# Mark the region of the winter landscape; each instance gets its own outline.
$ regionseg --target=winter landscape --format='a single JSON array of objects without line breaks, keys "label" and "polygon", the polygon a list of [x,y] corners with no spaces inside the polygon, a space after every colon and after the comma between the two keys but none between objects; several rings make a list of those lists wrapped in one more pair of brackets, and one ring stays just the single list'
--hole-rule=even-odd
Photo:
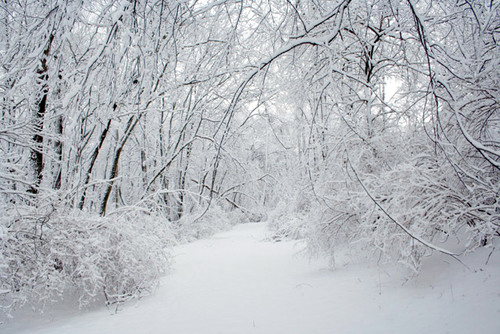
[{"label": "winter landscape", "polygon": [[173,272],[161,279],[160,287],[152,295],[116,308],[102,308],[88,312],[71,311],[67,304],[50,309],[40,315],[25,311],[4,327],[5,333],[86,333],[319,333],[498,333],[500,326],[500,297],[499,293],[500,257],[498,253],[492,254],[488,261],[488,251],[464,257],[469,267],[439,255],[425,260],[419,276],[409,280],[389,266],[348,265],[346,254],[340,255],[338,267],[333,271],[324,260],[307,258],[299,253],[305,248],[302,242],[292,241],[275,242],[269,240],[265,224],[244,224],[208,239],[177,247],[172,255],[174,259]]},{"label": "winter landscape", "polygon": [[491,0],[331,0],[82,0],[0,1],[0,333],[500,333],[500,88],[500,2]]}]

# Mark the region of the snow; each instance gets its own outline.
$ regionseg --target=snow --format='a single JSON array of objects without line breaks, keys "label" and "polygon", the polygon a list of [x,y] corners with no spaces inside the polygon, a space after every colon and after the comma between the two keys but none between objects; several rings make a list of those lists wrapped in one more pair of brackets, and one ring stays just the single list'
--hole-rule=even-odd
[{"label": "snow", "polygon": [[80,312],[54,307],[42,314],[22,312],[0,327],[1,333],[87,333],[205,333],[288,333],[483,333],[500,333],[500,254],[487,249],[462,257],[469,268],[442,254],[436,254],[426,260],[419,276],[410,280],[393,268],[389,267],[362,265],[342,265],[330,271],[327,259],[310,259],[301,253],[305,245],[302,241],[271,242],[267,236],[265,223],[236,225],[231,231],[175,248],[174,272],[163,278],[159,289],[152,295],[121,306],[117,313],[107,308]]}]

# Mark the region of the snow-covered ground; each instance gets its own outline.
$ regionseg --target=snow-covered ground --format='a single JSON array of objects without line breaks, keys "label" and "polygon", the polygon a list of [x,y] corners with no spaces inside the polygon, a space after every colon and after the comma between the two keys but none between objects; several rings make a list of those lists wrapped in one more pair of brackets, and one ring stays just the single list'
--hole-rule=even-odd
[{"label": "snow-covered ground", "polygon": [[50,308],[42,315],[24,311],[6,324],[0,325],[0,333],[86,333],[171,333],[180,334],[241,333],[298,334],[329,333],[500,333],[500,251],[493,252],[487,264],[489,250],[482,250],[462,259],[471,270],[452,259],[439,255],[426,259],[421,275],[409,281],[404,280],[403,275],[389,269],[373,266],[349,265],[330,270],[325,260],[311,260],[299,254],[304,245],[301,241],[270,242],[266,237],[266,224],[244,224],[208,239],[177,247],[174,251],[175,256],[174,271],[162,280],[160,288],[153,295],[122,306],[116,314],[106,308],[84,312]]}]

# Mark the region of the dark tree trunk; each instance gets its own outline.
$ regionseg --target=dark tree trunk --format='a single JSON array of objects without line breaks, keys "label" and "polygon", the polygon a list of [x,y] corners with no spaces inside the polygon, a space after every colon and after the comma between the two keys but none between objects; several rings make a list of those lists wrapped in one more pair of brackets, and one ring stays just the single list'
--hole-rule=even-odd
[{"label": "dark tree trunk", "polygon": [[[83,193],[81,197],[78,206],[79,210],[83,209],[86,197],[86,188],[89,182],[91,175],[93,169],[98,156],[100,151],[109,131],[111,123],[111,119],[109,119],[107,124],[105,128],[101,134],[99,142],[94,150],[89,167],[85,175],[85,180],[83,184],[84,190],[83,188]],[[116,104],[113,109],[116,110]]]},{"label": "dark tree trunk", "polygon": [[63,144],[62,140],[63,128],[63,116],[59,116],[57,119],[56,130],[59,137],[56,141],[54,149],[55,149],[55,153],[57,158],[57,166],[56,175],[53,187],[57,190],[61,188],[62,178],[62,164]]},{"label": "dark tree trunk", "polygon": [[43,58],[42,56],[40,67],[37,72],[39,83],[41,87],[39,100],[37,104],[37,110],[34,119],[34,130],[33,141],[34,145],[32,148],[31,159],[33,164],[34,176],[34,181],[28,192],[35,194],[37,194],[43,175],[43,145],[44,139],[43,134],[44,120],[47,109],[47,101],[49,90],[47,82],[48,80],[48,74],[47,59],[49,55],[54,36],[50,35],[47,46],[43,53]]},{"label": "dark tree trunk", "polygon": [[116,179],[118,177],[119,163],[120,158],[124,147],[135,127],[141,118],[142,114],[137,115],[139,116],[131,116],[128,121],[124,136],[117,149],[114,156],[108,183],[104,195],[101,205],[100,213],[103,217],[106,214],[107,204]]}]

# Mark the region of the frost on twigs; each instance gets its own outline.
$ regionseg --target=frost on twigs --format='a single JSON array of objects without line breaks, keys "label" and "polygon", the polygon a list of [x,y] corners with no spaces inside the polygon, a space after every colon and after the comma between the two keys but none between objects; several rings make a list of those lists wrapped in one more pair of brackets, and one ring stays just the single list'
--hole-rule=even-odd
[{"label": "frost on twigs", "polygon": [[166,222],[158,218],[137,212],[107,217],[90,216],[81,212],[62,213],[52,208],[46,210],[26,208],[23,212],[10,211],[3,215],[1,223],[0,284],[0,298],[2,309],[7,312],[28,303],[43,309],[44,305],[70,295],[75,295],[81,308],[97,301],[104,301],[108,304],[118,303],[150,292],[156,286],[158,279],[169,267],[166,248],[173,239]]},{"label": "frost on twigs", "polygon": [[[484,200],[493,196],[480,189],[465,186],[454,177],[452,167],[439,160],[432,151],[421,150],[420,154],[392,155],[393,151],[400,151],[420,143],[415,137],[411,140],[403,138],[396,141],[394,135],[377,137],[378,142],[367,148],[360,147],[361,152],[355,159],[352,149],[349,155],[352,161],[345,159],[339,152],[337,161],[345,161],[345,165],[333,163],[325,173],[318,173],[318,181],[309,189],[301,188],[301,198],[314,198],[300,211],[296,210],[297,204],[292,201],[282,202],[278,211],[285,213],[274,217],[270,225],[277,236],[294,234],[300,226],[300,232],[307,240],[311,254],[324,255],[331,258],[332,265],[340,254],[348,254],[348,262],[368,261],[381,264],[385,263],[398,264],[412,274],[417,273],[424,257],[438,251],[455,256],[482,246],[497,235],[495,226],[498,222],[496,202]],[[390,151],[383,149],[391,146],[395,149]],[[377,159],[385,163],[376,165]]]},{"label": "frost on twigs", "polygon": [[178,221],[172,223],[173,227],[172,229],[176,235],[176,239],[180,242],[190,242],[199,239],[206,238],[218,232],[227,230],[235,224],[244,219],[244,215],[238,211],[226,212],[222,207],[217,204],[212,204],[208,210],[200,206],[193,208],[192,212],[184,214]]},{"label": "frost on twigs", "polygon": [[275,242],[279,242],[285,239],[301,239],[306,236],[308,223],[310,200],[301,196],[299,192],[297,193],[286,201],[281,201],[272,211],[269,217],[269,227],[271,231],[271,240]]}]

